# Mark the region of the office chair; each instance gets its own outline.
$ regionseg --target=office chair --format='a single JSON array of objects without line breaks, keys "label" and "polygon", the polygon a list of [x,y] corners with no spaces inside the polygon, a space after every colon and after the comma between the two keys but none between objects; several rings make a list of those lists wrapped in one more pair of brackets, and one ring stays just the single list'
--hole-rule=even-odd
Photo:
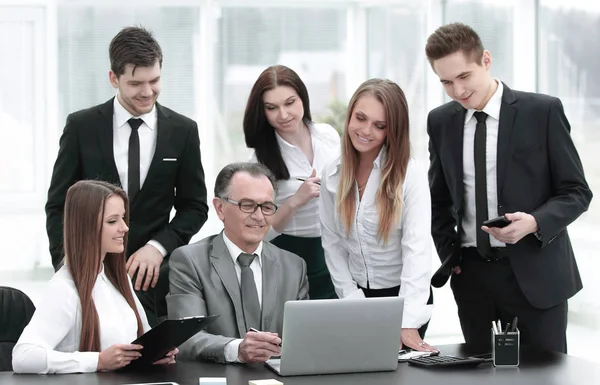
[{"label": "office chair", "polygon": [[26,326],[30,321],[35,310],[35,306],[28,296],[20,290],[13,288],[0,286],[0,371],[12,371],[12,350]]}]

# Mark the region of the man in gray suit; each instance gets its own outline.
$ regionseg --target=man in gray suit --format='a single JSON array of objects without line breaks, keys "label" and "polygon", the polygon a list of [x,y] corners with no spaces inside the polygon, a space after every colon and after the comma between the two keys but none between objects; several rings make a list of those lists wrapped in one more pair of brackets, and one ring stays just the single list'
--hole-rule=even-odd
[{"label": "man in gray suit", "polygon": [[168,315],[171,320],[182,317],[221,314],[216,322],[181,345],[179,358],[191,360],[203,359],[219,362],[241,362],[252,363],[263,362],[274,356],[280,355],[281,334],[283,323],[283,310],[286,300],[308,300],[308,284],[305,262],[295,254],[282,250],[263,240],[270,227],[269,220],[278,208],[273,202],[275,195],[275,178],[267,168],[258,163],[235,163],[224,167],[216,178],[213,203],[218,216],[224,222],[224,231],[193,244],[178,248],[172,253],[170,261],[170,292],[167,298]]}]

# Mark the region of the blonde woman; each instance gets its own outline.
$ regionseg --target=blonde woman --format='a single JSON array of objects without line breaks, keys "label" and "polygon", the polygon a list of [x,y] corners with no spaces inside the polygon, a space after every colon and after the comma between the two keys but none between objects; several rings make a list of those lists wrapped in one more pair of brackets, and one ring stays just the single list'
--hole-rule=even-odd
[{"label": "blonde woman", "polygon": [[371,79],[361,85],[350,100],[342,143],[341,157],[327,166],[323,171],[320,210],[322,229],[322,239],[326,263],[339,298],[365,297],[402,296],[405,301],[400,345],[421,351],[437,350],[422,340],[431,315],[430,276],[431,244],[430,227],[431,219],[430,196],[425,172],[410,156],[408,105],[403,92],[398,85],[388,80]]}]

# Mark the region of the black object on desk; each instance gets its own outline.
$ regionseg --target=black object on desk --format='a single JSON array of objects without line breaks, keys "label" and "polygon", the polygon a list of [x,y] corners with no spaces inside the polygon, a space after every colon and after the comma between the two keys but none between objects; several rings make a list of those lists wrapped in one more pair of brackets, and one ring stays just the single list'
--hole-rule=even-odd
[{"label": "black object on desk", "polygon": [[478,365],[487,361],[487,360],[483,358],[465,357],[458,357],[446,355],[440,355],[436,356],[419,357],[408,360],[409,365],[411,365],[429,368],[446,367],[450,367],[459,366],[463,367],[467,366],[472,367],[478,366]]},{"label": "black object on desk", "polygon": [[494,366],[510,366],[514,367],[519,366],[520,348],[520,332],[518,328],[515,328],[515,331],[508,331],[508,324],[504,332],[496,334],[492,331],[493,357]]},{"label": "black object on desk", "polygon": [[176,320],[165,320],[132,342],[132,344],[138,344],[143,346],[140,357],[129,364],[126,369],[136,368],[149,365],[164,357],[167,353],[180,345],[215,321],[221,315],[214,315],[210,316],[186,317]]}]

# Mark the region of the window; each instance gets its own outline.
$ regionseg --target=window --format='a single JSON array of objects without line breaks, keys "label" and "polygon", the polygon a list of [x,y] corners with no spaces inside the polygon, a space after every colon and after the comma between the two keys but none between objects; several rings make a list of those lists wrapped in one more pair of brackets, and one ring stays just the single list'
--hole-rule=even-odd
[{"label": "window", "polygon": [[216,75],[217,79],[217,95],[216,109],[221,113],[214,143],[220,148],[219,158],[214,168],[218,170],[226,164],[233,161],[247,161],[250,152],[245,146],[242,124],[243,116],[248,96],[253,85],[260,73],[269,66],[276,64],[282,64],[296,71],[306,85],[309,94],[312,117],[315,122],[324,121],[331,113],[329,106],[336,101],[346,101],[345,79],[346,13],[344,9],[332,8],[318,8],[317,10],[308,8],[226,8],[222,10],[218,34]]},{"label": "window", "polygon": [[0,270],[16,270],[30,268],[36,263],[37,257],[45,248],[45,232],[41,216],[47,187],[45,183],[45,144],[47,136],[45,121],[46,115],[44,76],[46,52],[43,45],[44,23],[44,9],[39,7],[0,7],[0,51],[5,54],[0,62],[0,155],[0,231],[5,241],[1,261]]},{"label": "window", "polygon": [[[600,76],[598,69],[600,54],[600,47],[597,43],[597,38],[600,34],[600,7],[586,2],[583,9],[581,1],[563,2],[548,0],[541,0],[539,6],[538,47],[538,76],[539,92],[546,93],[560,98],[571,126],[571,134],[582,161],[587,180],[593,192],[600,192],[600,169],[598,161],[598,148],[600,148]],[[597,294],[600,290],[600,284],[594,273],[600,266],[597,256],[597,235],[600,229],[596,220],[600,217],[600,208],[595,197],[588,211],[568,228],[585,288],[569,302],[570,321],[594,327],[597,331],[600,324],[600,306],[597,299]]]},{"label": "window", "polygon": [[397,83],[403,90],[407,99],[409,108],[411,132],[411,143],[415,156],[425,161],[427,157],[427,147],[426,120],[428,112],[426,73],[431,70],[425,56],[424,47],[424,42],[427,37],[427,3],[410,1],[400,5],[381,7],[374,7],[368,10],[367,19],[368,49],[368,78],[387,78]]},{"label": "window", "polygon": [[445,2],[444,23],[461,22],[473,27],[479,35],[485,48],[491,52],[493,61],[492,68],[492,74],[510,87],[515,87],[513,73],[514,69],[513,60],[513,27],[513,15],[514,9],[513,0],[506,0],[501,2],[481,0],[449,0]]}]

